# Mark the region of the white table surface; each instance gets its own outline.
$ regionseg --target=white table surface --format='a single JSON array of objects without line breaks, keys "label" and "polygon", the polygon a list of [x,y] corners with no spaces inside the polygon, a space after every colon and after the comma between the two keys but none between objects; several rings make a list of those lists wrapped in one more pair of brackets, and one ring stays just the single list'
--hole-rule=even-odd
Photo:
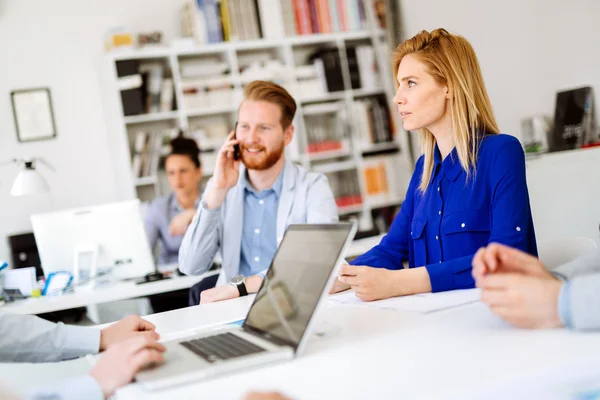
[{"label": "white table surface", "polygon": [[[279,390],[295,399],[332,399],[493,398],[504,391],[513,394],[495,398],[529,398],[514,395],[516,390],[535,383],[543,389],[548,385],[566,385],[574,380],[600,376],[600,334],[576,333],[563,330],[533,331],[514,329],[493,316],[483,304],[476,303],[452,309],[428,314],[420,314],[346,305],[326,306],[319,315],[315,330],[325,336],[313,335],[303,355],[293,361],[207,381],[150,393],[133,384],[119,391],[116,399],[240,399],[248,390]],[[244,318],[252,298],[242,298],[208,306],[201,306],[148,316],[162,335]],[[563,398],[554,391],[555,398]]]},{"label": "white table surface", "polygon": [[[133,281],[119,282],[92,290],[80,289],[72,293],[56,296],[33,298],[5,304],[0,307],[0,312],[9,312],[19,314],[39,314],[116,301],[136,298],[183,289],[189,288],[203,279],[216,273],[212,271],[199,276],[172,276],[172,278],[138,285]],[[384,234],[354,241],[348,249],[346,257],[354,257],[360,255],[379,243]]]},{"label": "white table surface", "polygon": [[169,279],[141,284],[137,284],[133,281],[124,281],[118,282],[91,290],[87,290],[82,288],[70,293],[56,296],[47,296],[36,298],[30,298],[9,303],[0,306],[0,312],[7,312],[19,314],[38,314],[87,306],[109,302],[136,298],[188,288],[189,288],[206,277],[218,273],[212,271],[206,274],[198,276],[178,276],[174,275]]}]

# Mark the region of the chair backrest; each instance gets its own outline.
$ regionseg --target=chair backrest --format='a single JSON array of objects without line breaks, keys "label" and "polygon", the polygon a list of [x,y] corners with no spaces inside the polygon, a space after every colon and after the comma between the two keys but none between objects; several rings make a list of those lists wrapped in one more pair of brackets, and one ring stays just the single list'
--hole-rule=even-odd
[{"label": "chair backrest", "polygon": [[570,238],[557,239],[540,241],[538,243],[538,252],[539,258],[550,271],[557,267],[575,259],[584,254],[597,248],[597,243],[592,239],[585,237],[572,237]]}]

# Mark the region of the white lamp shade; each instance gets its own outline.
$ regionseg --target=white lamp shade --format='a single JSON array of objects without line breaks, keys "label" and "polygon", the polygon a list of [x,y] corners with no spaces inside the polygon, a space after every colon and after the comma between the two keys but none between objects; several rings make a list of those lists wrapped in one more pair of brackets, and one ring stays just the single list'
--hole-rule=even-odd
[{"label": "white lamp shade", "polygon": [[45,180],[33,169],[25,168],[20,171],[13,184],[11,191],[11,196],[22,196],[39,194],[44,193],[49,191],[49,187]]}]

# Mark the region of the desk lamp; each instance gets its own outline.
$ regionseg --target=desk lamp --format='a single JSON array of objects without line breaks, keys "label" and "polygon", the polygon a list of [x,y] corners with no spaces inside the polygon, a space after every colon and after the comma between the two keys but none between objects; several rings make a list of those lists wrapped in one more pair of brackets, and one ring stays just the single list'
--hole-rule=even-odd
[{"label": "desk lamp", "polygon": [[11,191],[11,196],[22,196],[40,194],[45,193],[49,191],[49,187],[44,179],[36,170],[36,162],[40,162],[44,164],[53,171],[51,166],[41,158],[35,158],[27,157],[22,159],[14,159],[11,161],[19,166],[20,170],[13,184]]}]

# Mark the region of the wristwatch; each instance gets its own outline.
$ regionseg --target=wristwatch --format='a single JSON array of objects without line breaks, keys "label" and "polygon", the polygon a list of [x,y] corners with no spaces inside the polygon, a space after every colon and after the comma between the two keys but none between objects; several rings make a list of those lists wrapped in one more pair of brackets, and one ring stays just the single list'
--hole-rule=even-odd
[{"label": "wristwatch", "polygon": [[247,296],[248,294],[245,282],[246,277],[242,275],[238,275],[234,277],[230,283],[230,284],[238,289],[240,297]]}]

